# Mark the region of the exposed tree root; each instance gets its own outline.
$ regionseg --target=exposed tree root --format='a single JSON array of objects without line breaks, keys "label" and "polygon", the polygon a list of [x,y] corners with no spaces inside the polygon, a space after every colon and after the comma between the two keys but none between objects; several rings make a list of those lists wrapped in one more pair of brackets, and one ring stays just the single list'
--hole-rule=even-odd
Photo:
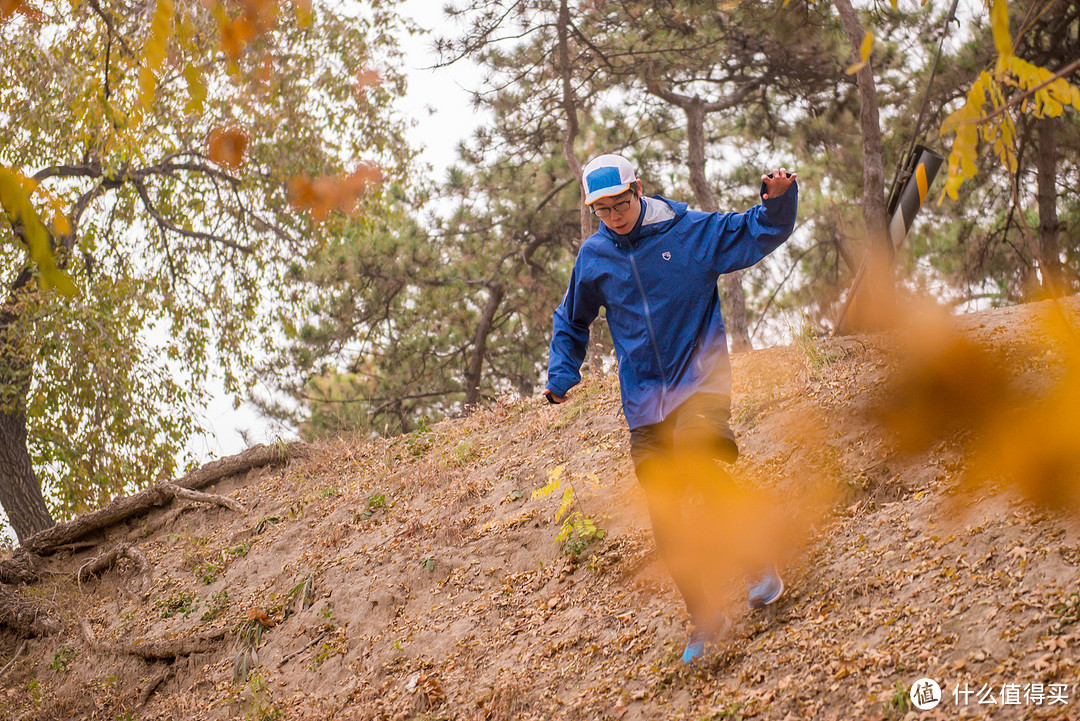
[{"label": "exposed tree root", "polygon": [[41,575],[39,568],[40,558],[35,554],[17,550],[13,558],[0,562],[0,583],[16,584],[33,582],[39,579]]},{"label": "exposed tree root", "polygon": [[176,669],[171,664],[149,680],[140,692],[136,702],[136,708],[140,709],[145,706],[156,689],[170,678],[176,673]]},{"label": "exposed tree root", "polygon": [[[224,478],[264,466],[279,464],[303,451],[305,444],[295,444],[269,446],[260,444],[247,449],[241,453],[206,464],[173,483],[162,483],[156,484],[130,496],[115,499],[104,508],[83,515],[67,523],[60,524],[35,534],[21,543],[22,550],[45,555],[74,542],[86,535],[103,529],[143,513],[176,496],[165,486],[173,486],[187,490],[199,489]],[[6,572],[1,568],[9,562],[0,563],[0,578]]]},{"label": "exposed tree root", "polygon": [[144,575],[150,571],[151,565],[146,556],[136,547],[126,543],[120,543],[107,553],[101,556],[92,559],[83,565],[76,573],[76,580],[80,583],[94,575],[100,574],[115,564],[120,558],[127,557],[135,563],[138,575]]},{"label": "exposed tree root", "polygon": [[210,651],[217,647],[229,631],[225,627],[193,636],[166,640],[147,641],[142,643],[126,644],[110,644],[104,643],[95,645],[97,650],[122,655],[131,655],[150,660],[165,660]]},{"label": "exposed tree root", "polygon": [[0,584],[0,625],[8,627],[23,637],[32,637],[50,635],[60,630],[60,625],[44,608],[41,603],[24,598],[12,591],[10,587],[4,584]]},{"label": "exposed tree root", "polygon": [[0,671],[0,678],[1,680],[15,663],[26,648],[28,643],[25,639],[18,648],[11,659]]},{"label": "exposed tree root", "polygon": [[239,513],[246,513],[247,509],[244,505],[235,500],[223,495],[205,493],[188,489],[169,483],[160,483],[159,486],[164,492],[173,497],[197,502],[214,504],[231,509]]}]

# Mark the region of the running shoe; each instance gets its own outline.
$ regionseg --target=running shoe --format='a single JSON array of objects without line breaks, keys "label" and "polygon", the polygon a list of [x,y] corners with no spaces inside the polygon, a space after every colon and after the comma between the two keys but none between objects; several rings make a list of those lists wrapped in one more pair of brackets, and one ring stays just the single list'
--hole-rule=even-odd
[{"label": "running shoe", "polygon": [[748,605],[751,610],[758,609],[775,602],[782,596],[785,587],[783,581],[778,572],[776,566],[770,566],[755,574],[747,575],[745,580],[748,590]]},{"label": "running shoe", "polygon": [[695,625],[691,633],[682,657],[682,663],[692,666],[704,657],[707,646],[718,642],[728,633],[731,627],[731,619],[725,614],[720,614],[715,622],[709,625]]}]

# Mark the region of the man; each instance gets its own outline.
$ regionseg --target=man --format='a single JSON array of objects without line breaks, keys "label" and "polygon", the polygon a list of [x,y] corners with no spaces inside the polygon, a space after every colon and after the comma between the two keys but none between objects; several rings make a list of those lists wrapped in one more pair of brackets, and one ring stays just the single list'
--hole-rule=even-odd
[{"label": "man", "polygon": [[[682,660],[691,664],[703,656],[706,644],[718,639],[731,624],[726,615],[705,591],[710,562],[684,510],[695,493],[705,496],[699,502],[715,525],[724,500],[719,490],[728,477],[715,461],[734,462],[739,452],[729,425],[731,384],[728,350],[717,287],[719,275],[752,266],[785,241],[793,230],[797,206],[796,175],[781,168],[762,178],[762,203],[743,213],[704,213],[659,196],[642,197],[641,183],[627,159],[608,153],[591,160],[582,171],[587,204],[601,222],[601,228],[584,242],[579,252],[564,299],[554,314],[547,386],[543,394],[550,403],[562,403],[571,387],[580,381],[580,368],[586,353],[590,325],[604,306],[618,361],[622,406],[631,434],[631,454],[649,506],[657,547],[684,599],[693,628]],[[754,561],[765,570],[746,577],[751,610],[777,601],[784,589],[776,568]]]}]

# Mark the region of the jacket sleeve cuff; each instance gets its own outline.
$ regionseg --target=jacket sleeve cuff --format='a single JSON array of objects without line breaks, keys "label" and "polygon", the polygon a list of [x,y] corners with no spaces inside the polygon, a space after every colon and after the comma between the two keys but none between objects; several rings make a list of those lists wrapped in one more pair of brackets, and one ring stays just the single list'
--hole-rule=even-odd
[{"label": "jacket sleeve cuff", "polygon": [[[783,195],[773,198],[762,199],[761,202],[765,207],[770,217],[783,218],[790,214],[793,218],[798,199],[798,185],[796,180]],[[767,191],[764,183],[762,183],[759,192],[759,197]]]},{"label": "jacket sleeve cuff", "polygon": [[572,379],[561,379],[549,378],[546,388],[558,396],[565,397],[571,387],[576,384]]}]

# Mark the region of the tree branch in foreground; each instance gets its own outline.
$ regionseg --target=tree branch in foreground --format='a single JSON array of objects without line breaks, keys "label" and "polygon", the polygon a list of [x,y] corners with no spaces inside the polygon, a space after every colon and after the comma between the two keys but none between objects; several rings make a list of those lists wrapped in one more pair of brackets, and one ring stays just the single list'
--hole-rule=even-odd
[{"label": "tree branch in foreground", "polygon": [[[90,533],[103,529],[143,513],[160,504],[164,492],[161,488],[162,484],[155,484],[130,496],[115,499],[104,508],[83,515],[69,522],[57,525],[33,535],[20,545],[23,551],[40,554],[52,554],[59,546],[71,543]],[[278,446],[256,445],[238,454],[208,463],[171,484],[189,490],[199,489],[224,478],[256,468],[282,463],[303,448],[304,444],[296,443]],[[14,560],[0,563],[0,577],[2,577],[6,566]]]}]

